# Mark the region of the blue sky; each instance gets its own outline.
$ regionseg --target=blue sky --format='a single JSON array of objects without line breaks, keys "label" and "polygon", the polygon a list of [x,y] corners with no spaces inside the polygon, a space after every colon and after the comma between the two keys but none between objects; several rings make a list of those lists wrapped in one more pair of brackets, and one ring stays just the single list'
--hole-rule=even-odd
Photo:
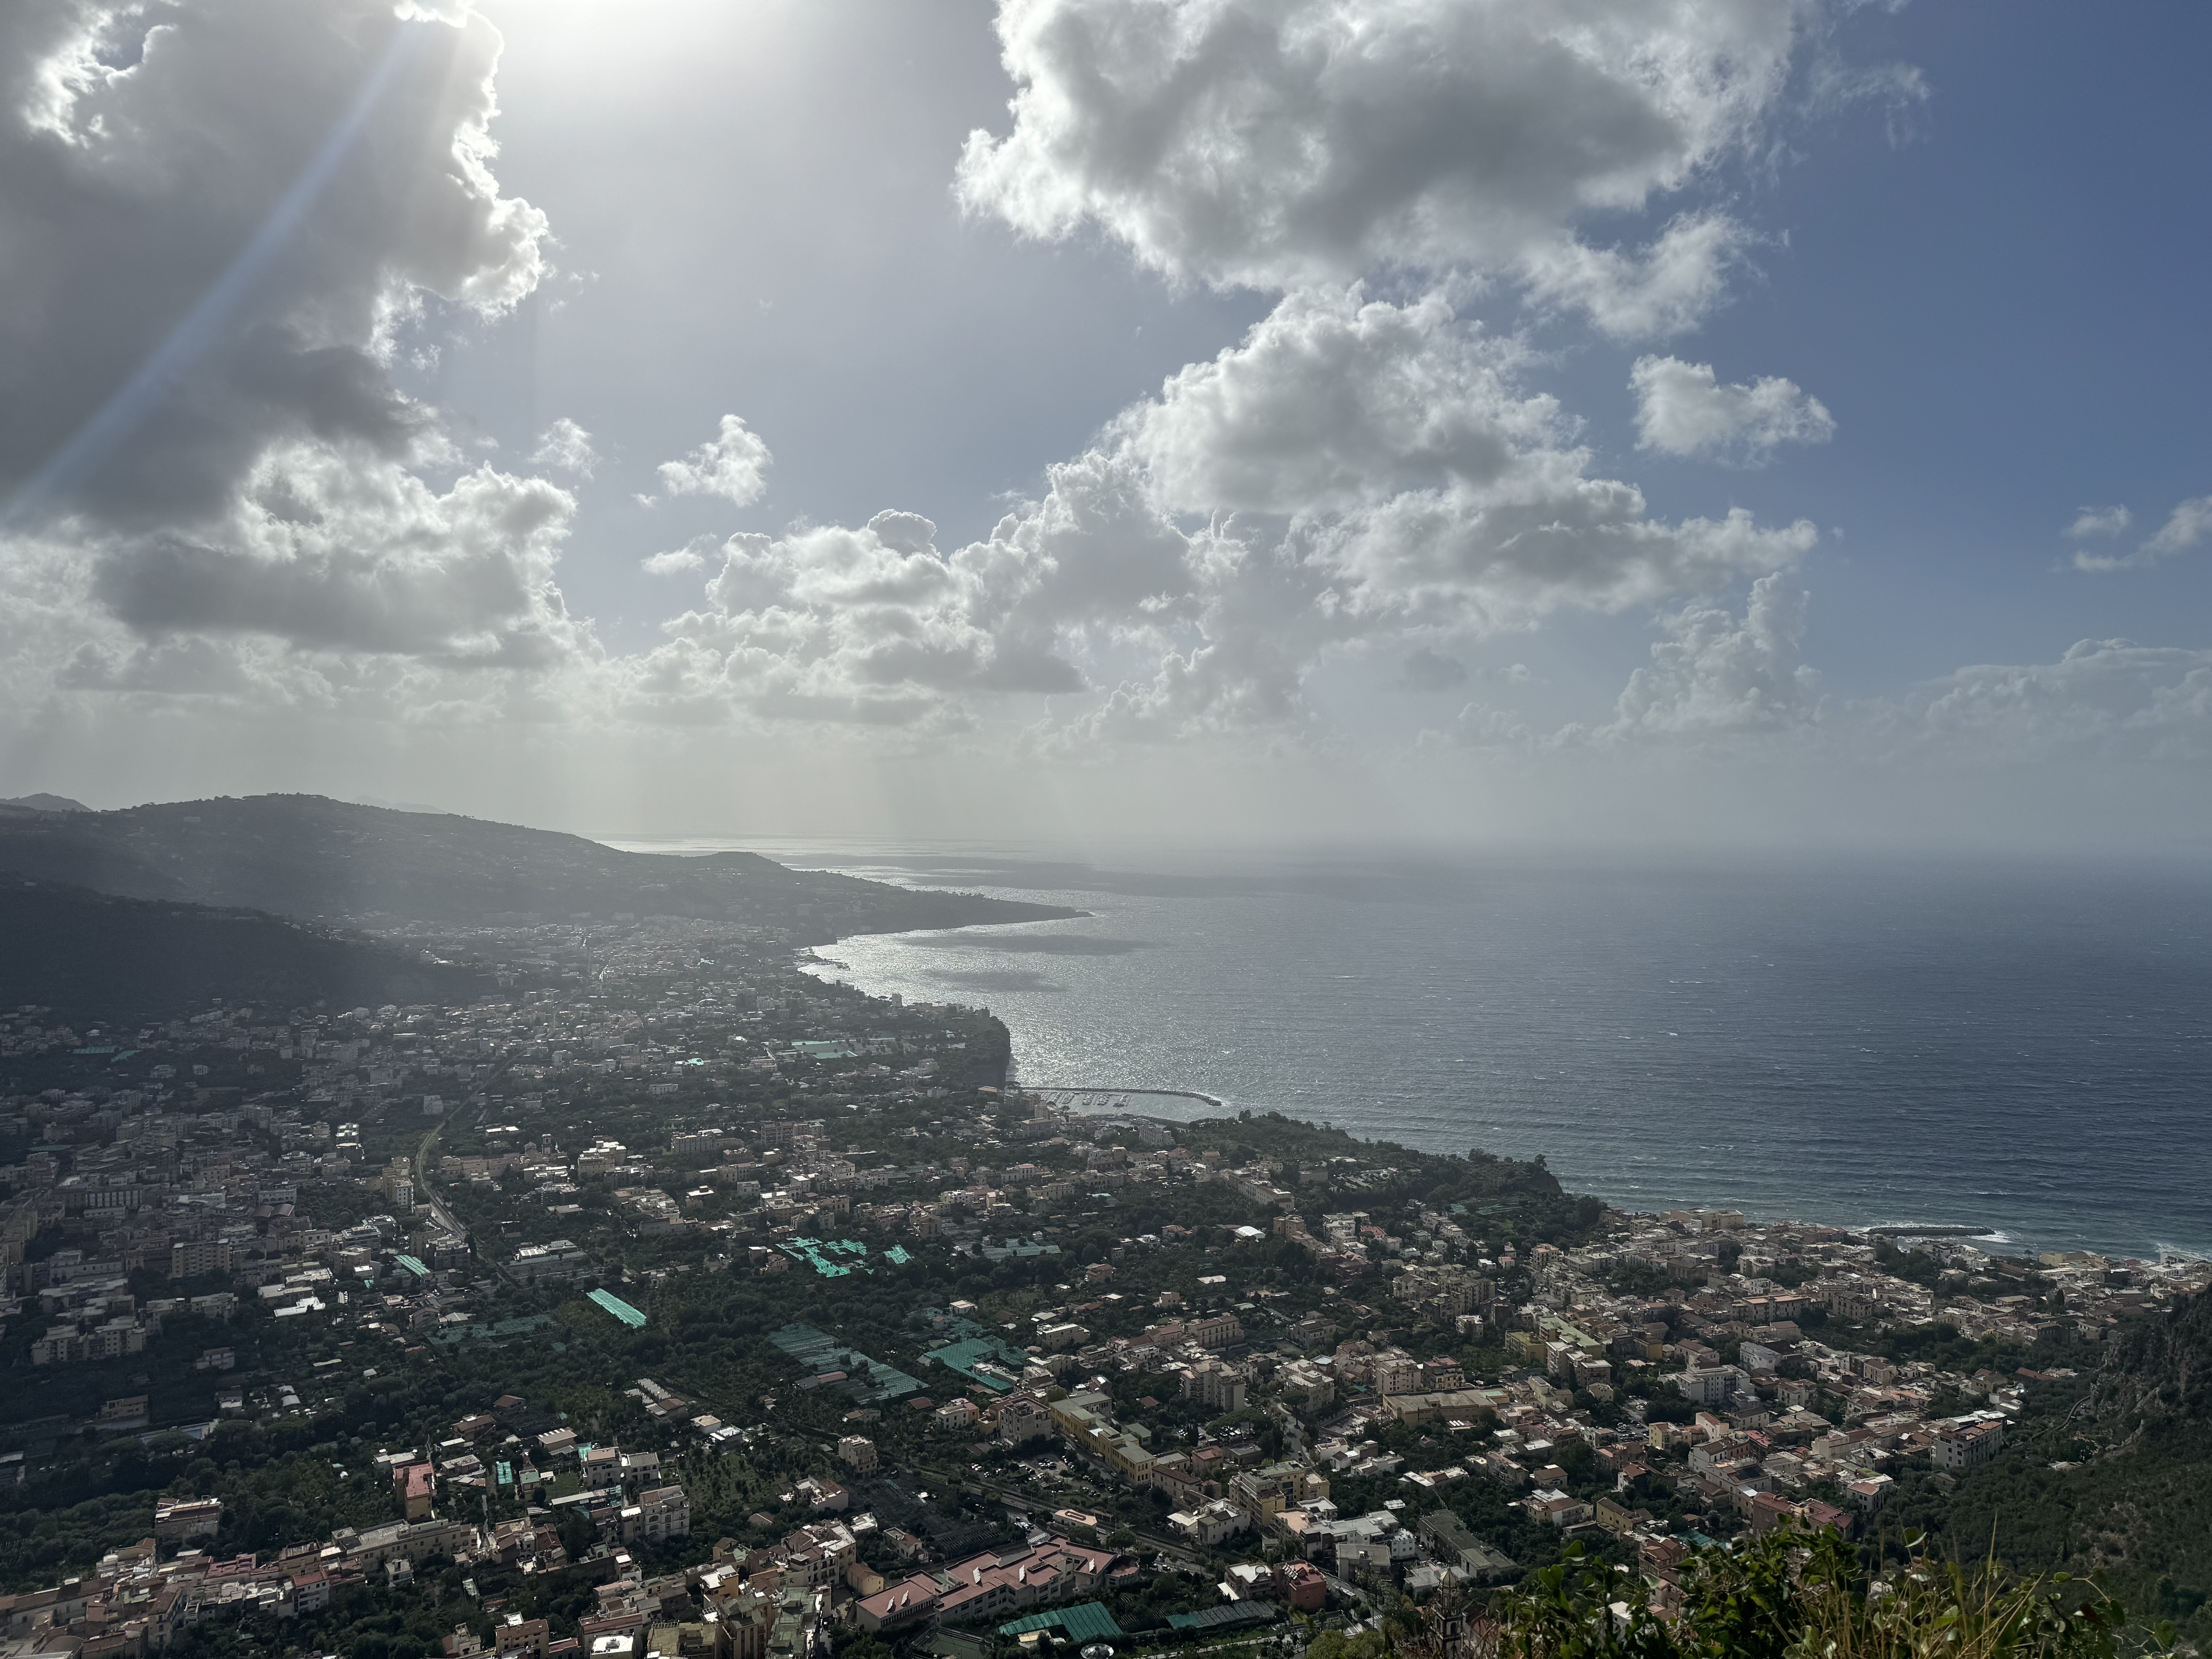
[{"label": "blue sky", "polygon": [[[1200,780],[1209,834],[1232,838],[1310,811],[1316,832],[1551,837],[1634,799],[1673,836],[2013,837],[2030,801],[2059,843],[2195,845],[2212,696],[2212,479],[2202,376],[2211,109],[2196,82],[2212,29],[2201,7],[1969,3],[1314,4],[1306,0],[956,0],[925,7],[678,0],[453,0],[401,22],[382,0],[167,0],[88,10],[39,0],[0,39],[12,113],[0,233],[54,232],[11,326],[40,331],[14,392],[100,385],[117,337],[157,341],[309,161],[395,31],[422,42],[310,221],[159,410],[74,499],[33,507],[21,484],[79,427],[73,403],[0,435],[19,623],[0,640],[13,705],[0,781],[120,799],[204,788],[319,787],[623,830],[969,833],[977,799],[1024,798],[1026,833],[1146,832]],[[1190,109],[1147,106],[1146,77],[1182,51]],[[733,777],[805,781],[783,817]],[[237,178],[190,157],[265,157]],[[611,807],[606,776],[656,779]]]}]

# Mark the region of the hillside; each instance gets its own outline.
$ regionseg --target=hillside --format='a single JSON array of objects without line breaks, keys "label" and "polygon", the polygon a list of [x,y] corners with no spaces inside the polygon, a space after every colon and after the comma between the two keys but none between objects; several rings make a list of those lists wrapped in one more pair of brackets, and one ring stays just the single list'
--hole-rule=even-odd
[{"label": "hillside", "polygon": [[55,883],[0,883],[0,934],[9,945],[0,955],[0,1010],[30,1004],[50,1008],[55,1019],[74,1024],[123,1024],[172,1017],[215,999],[287,1009],[324,1002],[336,1007],[428,1000],[465,1002],[493,988],[489,976],[463,967],[425,960],[418,952],[257,913],[115,897]]},{"label": "hillside", "polygon": [[2199,1645],[2212,1644],[2212,1294],[2199,1294],[2115,1337],[2094,1376],[2039,1388],[1997,1460],[1960,1478],[1954,1498],[1939,1501],[1931,1491],[1905,1494],[1889,1517],[1893,1527],[1924,1526],[1954,1553],[1973,1559],[1994,1545],[2001,1557],[2022,1570],[2095,1572],[2144,1620],[2172,1620]]},{"label": "hillside", "polygon": [[0,807],[0,870],[131,897],[169,900],[373,927],[409,922],[465,925],[660,915],[732,921],[789,930],[797,944],[823,943],[842,935],[1048,919],[1079,914],[1059,907],[1006,902],[968,894],[912,890],[834,874],[793,871],[754,854],[723,853],[696,857],[622,852],[578,836],[459,817],[362,806],[301,794],[159,804],[100,813]]}]

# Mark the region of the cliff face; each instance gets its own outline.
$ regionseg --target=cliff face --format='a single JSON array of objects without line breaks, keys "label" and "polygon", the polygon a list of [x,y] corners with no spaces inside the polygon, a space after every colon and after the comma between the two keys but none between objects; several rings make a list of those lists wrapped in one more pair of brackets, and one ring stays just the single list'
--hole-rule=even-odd
[{"label": "cliff face", "polygon": [[2139,1323],[2112,1340],[2096,1381],[2081,1409],[2081,1416],[2118,1427],[2138,1428],[2156,1420],[2179,1419],[2212,1423],[2212,1293],[2201,1293],[2178,1304],[2168,1315]]}]

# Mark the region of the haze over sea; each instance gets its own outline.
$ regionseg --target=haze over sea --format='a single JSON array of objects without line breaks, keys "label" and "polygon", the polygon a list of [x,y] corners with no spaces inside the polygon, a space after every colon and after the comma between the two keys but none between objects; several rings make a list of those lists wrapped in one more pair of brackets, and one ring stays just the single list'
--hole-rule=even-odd
[{"label": "haze over sea", "polygon": [[[1567,1185],[1640,1210],[1691,1204],[1850,1225],[1905,1223],[1989,1227],[2013,1248],[2208,1252],[2212,1231],[2212,878],[2201,869],[1858,860],[1617,863],[1503,858],[1451,864],[1352,858],[1112,871],[995,854],[892,853],[753,845],[792,864],[1080,907],[1079,921],[844,940],[819,971],[875,994],[987,1005],[1009,1025],[1022,1083],[1200,1090],[1237,1109],[1273,1109],[1419,1146],[1543,1157]],[[1200,1115],[1201,1103],[1152,1100],[1138,1109]]]}]

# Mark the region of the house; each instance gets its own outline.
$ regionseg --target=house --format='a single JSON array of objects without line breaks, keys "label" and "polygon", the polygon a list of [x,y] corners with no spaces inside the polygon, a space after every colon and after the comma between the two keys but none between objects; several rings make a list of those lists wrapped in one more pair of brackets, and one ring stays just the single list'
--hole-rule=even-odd
[{"label": "house", "polygon": [[1591,1506],[1558,1490],[1540,1490],[1522,1500],[1522,1506],[1531,1518],[1564,1529],[1591,1521],[1594,1517]]},{"label": "house", "polygon": [[806,1503],[810,1510],[818,1512],[842,1512],[849,1507],[849,1497],[846,1489],[839,1483],[823,1477],[808,1476],[798,1482],[794,1490],[800,1500]]},{"label": "house", "polygon": [[1324,1575],[1316,1568],[1304,1560],[1279,1563],[1272,1571],[1272,1588],[1275,1596],[1295,1610],[1309,1613],[1320,1612],[1327,1604],[1327,1582]]},{"label": "house", "polygon": [[518,1613],[509,1613],[504,1622],[495,1629],[495,1651],[500,1659],[544,1659],[550,1644],[550,1626],[545,1620],[526,1620]]},{"label": "house", "polygon": [[2006,1419],[1994,1413],[1977,1414],[1975,1419],[1960,1419],[1957,1426],[1947,1425],[1929,1449],[1931,1460],[1936,1468],[1948,1470],[1964,1469],[1988,1461],[2003,1445]]},{"label": "house", "polygon": [[838,1440],[838,1455],[841,1461],[857,1473],[871,1473],[878,1468],[878,1449],[872,1439],[861,1436],[844,1436]]},{"label": "house", "polygon": [[1044,1404],[1032,1395],[1022,1394],[1009,1396],[1000,1403],[996,1418],[997,1438],[1011,1446],[1019,1447],[1033,1440],[1050,1436],[1053,1420]]},{"label": "house", "polygon": [[1251,1516],[1224,1499],[1216,1499],[1194,1510],[1173,1512],[1168,1518],[1171,1528],[1200,1548],[1209,1548],[1251,1527]]},{"label": "house", "polygon": [[219,1498],[174,1499],[157,1498],[155,1511],[155,1532],[156,1538],[182,1540],[214,1535],[220,1528],[223,1505]]},{"label": "house", "polygon": [[622,1541],[625,1544],[646,1543],[655,1544],[672,1539],[687,1536],[690,1529],[689,1502],[681,1486],[669,1486],[641,1492],[636,1504],[623,1509],[620,1519]]},{"label": "house", "polygon": [[428,1519],[433,1512],[434,1489],[434,1474],[429,1464],[416,1462],[394,1471],[394,1483],[402,1503],[404,1518],[410,1522]]}]

